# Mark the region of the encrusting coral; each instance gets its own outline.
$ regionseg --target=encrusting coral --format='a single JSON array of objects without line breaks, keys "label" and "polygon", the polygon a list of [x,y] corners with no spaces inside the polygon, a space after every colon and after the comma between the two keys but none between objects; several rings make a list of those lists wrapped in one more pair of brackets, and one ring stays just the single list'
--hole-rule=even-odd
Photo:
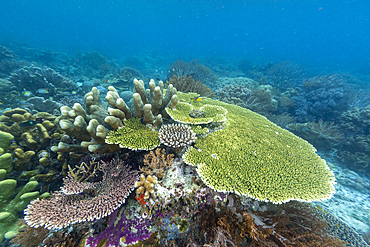
[{"label": "encrusting coral", "polygon": [[103,162],[101,169],[103,176],[101,181],[95,182],[79,182],[73,179],[71,175],[64,179],[64,185],[59,192],[55,192],[50,200],[41,199],[37,199],[31,202],[24,211],[25,215],[25,220],[28,225],[36,228],[41,227],[49,229],[60,229],[72,224],[82,222],[96,220],[109,215],[123,204],[126,198],[134,188],[134,184],[138,179],[138,172],[132,169],[121,160],[117,159],[107,163]]},{"label": "encrusting coral", "polygon": [[[204,138],[198,138],[194,147],[190,147],[183,156],[186,163],[195,166],[198,173],[206,185],[218,191],[233,192],[244,195],[263,201],[269,201],[275,203],[283,203],[291,200],[306,201],[324,200],[330,198],[334,193],[335,178],[333,173],[322,159],[315,153],[315,149],[312,145],[289,132],[277,126],[260,115],[243,108],[207,98],[202,97],[201,101],[197,101],[198,106],[211,105],[225,110],[223,115],[226,119],[223,129],[212,132]],[[178,94],[180,101],[188,97],[181,94]]]},{"label": "encrusting coral", "polygon": [[[65,106],[61,107],[62,116],[57,120],[60,126],[66,133],[70,137],[68,142],[61,141],[57,146],[51,147],[54,152],[94,152],[99,153],[119,151],[119,146],[116,144],[108,144],[105,140],[109,132],[117,130],[123,126],[122,121],[132,117],[143,118],[143,123],[153,125],[159,127],[162,123],[162,114],[167,107],[175,108],[177,101],[177,90],[170,84],[164,95],[163,81],[159,81],[157,87],[153,79],[149,83],[150,90],[145,90],[144,82],[140,80],[134,79],[135,92],[133,95],[133,102],[131,110],[119,95],[116,89],[112,86],[108,87],[108,91],[106,99],[110,106],[107,110],[102,107],[100,103],[100,91],[95,86],[90,93],[85,94],[85,110],[80,104],[76,103],[72,108]],[[71,137],[78,140],[81,144],[75,144]]]}]

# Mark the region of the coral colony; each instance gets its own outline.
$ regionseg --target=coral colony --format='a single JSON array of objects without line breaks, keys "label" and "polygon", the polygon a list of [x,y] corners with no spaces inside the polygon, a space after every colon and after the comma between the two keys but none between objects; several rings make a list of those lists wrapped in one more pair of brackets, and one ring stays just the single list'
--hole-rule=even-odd
[{"label": "coral colony", "polygon": [[[238,77],[231,83],[226,83],[224,78],[219,78],[218,91],[212,92],[210,81],[218,79],[209,69],[197,62],[177,62],[172,65],[167,83],[152,79],[148,82],[133,78],[133,74],[142,75],[135,70],[121,71],[116,77],[108,76],[97,84],[81,81],[79,86],[52,69],[27,66],[14,69],[8,79],[10,83],[25,89],[25,93],[18,97],[28,97],[26,106],[4,110],[0,119],[0,242],[18,244],[22,246],[272,246],[340,246],[362,244],[362,238],[343,222],[308,203],[326,200],[334,196],[336,180],[331,165],[318,155],[313,145],[298,136],[320,140],[317,145],[326,141],[328,147],[343,138],[336,125],[323,119],[310,118],[313,122],[299,123],[295,119],[331,110],[315,104],[315,97],[326,98],[339,104],[347,104],[342,92],[344,83],[336,86],[330,83],[326,85],[330,99],[320,94],[311,95],[309,88],[319,91],[323,80],[330,81],[340,78],[336,75],[315,77],[307,81],[300,92],[282,87],[279,80],[286,80],[291,75],[303,81],[299,68],[288,63],[269,68],[265,77],[277,80],[268,87],[246,77]],[[365,149],[366,123],[360,121],[368,112],[368,107],[347,110],[342,115],[335,111],[335,117],[347,120],[343,128],[358,133],[357,144]],[[95,52],[81,57],[81,61],[89,61],[92,70],[109,67],[105,58]],[[345,151],[338,155],[344,160],[357,159],[357,167],[363,167],[366,156]],[[285,91],[278,100],[273,94],[273,86]],[[278,105],[298,115],[278,114]],[[279,123],[283,128],[252,110],[262,113]],[[81,91],[85,84],[89,86],[83,98]],[[345,145],[349,148],[354,141],[348,139]],[[278,73],[286,73],[285,77],[273,77]],[[59,91],[62,87],[74,93]],[[298,112],[296,106],[305,104],[307,108],[300,107]],[[48,112],[40,111],[46,104]],[[24,87],[26,80],[34,82]]]}]

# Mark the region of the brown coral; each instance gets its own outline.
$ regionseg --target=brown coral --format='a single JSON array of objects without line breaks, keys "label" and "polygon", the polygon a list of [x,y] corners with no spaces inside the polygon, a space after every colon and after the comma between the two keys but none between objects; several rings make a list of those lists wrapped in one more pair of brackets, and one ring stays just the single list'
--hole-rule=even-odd
[{"label": "brown coral", "polygon": [[144,161],[143,159],[144,166],[140,168],[140,172],[141,172],[146,175],[154,175],[159,178],[163,178],[164,176],[164,171],[170,167],[173,164],[174,156],[173,154],[168,154],[167,156],[165,149],[158,148],[153,151],[150,151],[150,153],[144,156]]},{"label": "brown coral", "polygon": [[187,77],[186,75],[180,77],[175,75],[173,75],[173,76],[167,84],[172,84],[178,91],[187,93],[190,92],[194,92],[199,94],[200,96],[205,97],[211,97],[209,98],[215,97],[215,96],[212,90],[207,86],[200,81],[195,81],[192,77],[192,76]]}]

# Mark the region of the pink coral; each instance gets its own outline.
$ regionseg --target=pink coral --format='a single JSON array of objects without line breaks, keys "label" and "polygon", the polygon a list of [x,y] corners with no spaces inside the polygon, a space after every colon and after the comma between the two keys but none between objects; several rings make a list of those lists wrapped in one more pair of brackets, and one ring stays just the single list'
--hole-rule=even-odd
[{"label": "pink coral", "polygon": [[123,204],[126,198],[132,191],[135,183],[139,178],[137,170],[133,170],[121,160],[117,159],[107,163],[103,162],[102,170],[103,174],[102,180],[98,182],[88,183],[77,182],[68,176],[64,181],[64,185],[61,192],[55,192],[50,200],[41,199],[36,199],[30,203],[25,211],[25,220],[28,225],[36,228],[41,226],[50,229],[61,229],[71,224],[88,221],[93,221],[109,215]]}]

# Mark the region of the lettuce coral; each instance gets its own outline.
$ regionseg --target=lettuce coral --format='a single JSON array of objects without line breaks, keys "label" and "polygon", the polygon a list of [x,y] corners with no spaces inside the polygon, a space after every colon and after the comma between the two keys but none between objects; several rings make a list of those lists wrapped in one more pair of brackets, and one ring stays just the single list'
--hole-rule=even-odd
[{"label": "lettuce coral", "polygon": [[[199,106],[210,105],[221,107],[227,110],[226,121],[222,130],[212,132],[206,138],[198,138],[194,147],[189,148],[183,157],[187,164],[195,166],[199,175],[208,186],[218,191],[227,192],[233,192],[244,195],[263,201],[269,201],[275,203],[283,203],[291,200],[308,201],[324,200],[330,198],[334,193],[335,176],[326,164],[325,160],[321,159],[316,153],[316,149],[306,141],[279,127],[262,116],[247,109],[203,97],[197,102]],[[178,94],[179,100],[186,99],[186,95]]]}]

